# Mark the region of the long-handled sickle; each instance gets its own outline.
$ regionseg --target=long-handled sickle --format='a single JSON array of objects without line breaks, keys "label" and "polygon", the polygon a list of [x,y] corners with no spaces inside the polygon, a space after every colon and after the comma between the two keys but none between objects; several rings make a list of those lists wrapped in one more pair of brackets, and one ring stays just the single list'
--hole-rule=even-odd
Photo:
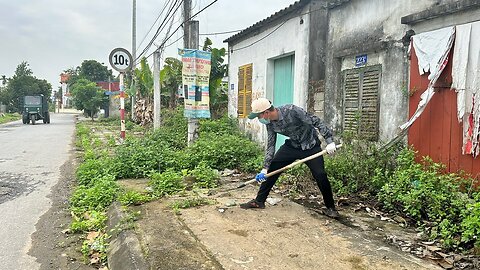
[{"label": "long-handled sickle", "polygon": [[[316,158],[323,155],[328,152],[325,150],[324,150],[320,152],[302,159],[296,161],[286,166],[271,172],[267,174],[266,175],[267,178],[271,176],[279,173],[283,171],[291,168],[297,165],[301,164],[305,162]],[[243,183],[234,189],[242,188],[249,184],[253,183],[257,180],[255,179],[253,179]],[[335,147],[338,148],[342,147],[342,144],[340,144]]]}]

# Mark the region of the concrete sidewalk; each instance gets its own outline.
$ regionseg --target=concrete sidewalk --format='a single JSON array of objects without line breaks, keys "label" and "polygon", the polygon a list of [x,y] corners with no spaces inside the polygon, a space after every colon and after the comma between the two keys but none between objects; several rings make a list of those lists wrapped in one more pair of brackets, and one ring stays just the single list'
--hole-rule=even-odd
[{"label": "concrete sidewalk", "polygon": [[[180,214],[175,214],[169,206],[169,201],[180,198],[165,199],[148,203],[132,210],[141,212],[141,218],[137,221],[135,230],[139,245],[131,250],[140,250],[148,265],[146,269],[303,269],[442,269],[436,266],[386,244],[382,240],[369,237],[371,232],[363,231],[347,226],[338,221],[328,218],[287,199],[274,195],[283,200],[274,206],[268,204],[265,210],[243,210],[236,205],[226,207],[233,203],[237,204],[250,199],[255,195],[257,187],[250,186],[243,189],[228,193],[221,193],[211,196],[204,195],[207,199],[215,200],[215,204],[180,210]],[[126,263],[116,263],[117,267],[112,269],[137,269]],[[128,256],[115,257],[110,256],[109,262],[128,259]],[[125,247],[125,243],[117,242],[113,248],[118,245]]]}]

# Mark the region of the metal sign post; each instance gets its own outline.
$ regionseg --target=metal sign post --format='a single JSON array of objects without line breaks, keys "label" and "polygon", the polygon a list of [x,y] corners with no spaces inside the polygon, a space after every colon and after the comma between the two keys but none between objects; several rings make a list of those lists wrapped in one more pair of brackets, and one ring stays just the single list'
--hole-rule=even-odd
[{"label": "metal sign post", "polygon": [[120,135],[122,139],[125,139],[125,104],[124,97],[125,99],[124,84],[124,73],[132,68],[133,64],[133,59],[130,53],[126,49],[120,48],[116,48],[110,53],[109,60],[112,67],[120,73],[120,110],[121,128]]}]

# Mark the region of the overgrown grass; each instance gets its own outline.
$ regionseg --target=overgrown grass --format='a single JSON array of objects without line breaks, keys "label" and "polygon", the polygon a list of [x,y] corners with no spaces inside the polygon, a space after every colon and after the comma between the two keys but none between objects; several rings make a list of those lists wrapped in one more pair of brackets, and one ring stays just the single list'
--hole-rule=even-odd
[{"label": "overgrown grass", "polygon": [[480,196],[473,188],[474,180],[462,174],[446,173],[443,165],[434,162],[427,157],[420,164],[415,161],[415,151],[400,144],[394,146],[388,150],[379,151],[376,144],[360,138],[345,136],[344,146],[335,156],[326,158],[326,169],[333,188],[337,195],[352,196],[374,203],[385,211],[404,216],[413,225],[424,231],[429,238],[439,240],[446,249],[466,250],[480,245],[479,235],[480,231]]},{"label": "overgrown grass", "polygon": [[21,115],[18,113],[0,113],[0,124],[4,124],[5,123],[14,121],[19,120],[21,119]]}]

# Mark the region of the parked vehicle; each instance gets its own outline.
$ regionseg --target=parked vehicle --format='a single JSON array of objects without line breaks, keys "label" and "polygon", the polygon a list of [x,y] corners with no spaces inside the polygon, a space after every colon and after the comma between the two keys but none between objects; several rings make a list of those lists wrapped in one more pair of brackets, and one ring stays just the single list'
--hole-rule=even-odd
[{"label": "parked vehicle", "polygon": [[35,96],[26,96],[24,97],[22,117],[23,124],[28,124],[30,121],[32,125],[36,125],[35,124],[37,120],[43,120],[43,123],[50,123],[50,115],[49,115],[47,99],[42,95],[37,95]]}]

